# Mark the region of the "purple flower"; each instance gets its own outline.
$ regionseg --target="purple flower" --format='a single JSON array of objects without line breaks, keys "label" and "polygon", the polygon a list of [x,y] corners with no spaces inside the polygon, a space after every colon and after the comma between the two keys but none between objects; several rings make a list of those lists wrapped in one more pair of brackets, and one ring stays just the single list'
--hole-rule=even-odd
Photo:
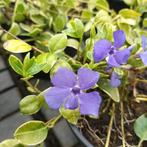
[{"label": "purple flower", "polygon": [[115,88],[116,87],[118,87],[121,83],[119,75],[115,72],[112,72],[111,78],[110,81],[110,85]]},{"label": "purple flower", "polygon": [[144,36],[142,36],[142,46],[143,50],[139,55],[144,65],[147,66],[147,38]]},{"label": "purple flower", "polygon": [[98,92],[94,91],[94,92],[85,93],[85,90],[87,90],[93,87],[97,82],[99,78],[99,73],[95,71],[93,71],[87,68],[80,68],[77,73],[77,75],[72,71],[66,68],[60,68],[56,73],[51,80],[51,81],[54,86],[45,91],[45,99],[47,103],[50,107],[54,109],[58,109],[62,106],[63,106],[67,109],[69,109],[73,110],[79,107],[81,115],[91,115],[98,116],[98,113],[101,101],[101,97]]},{"label": "purple flower", "polygon": [[122,30],[118,30],[113,33],[114,42],[113,44],[109,41],[105,39],[100,40],[95,43],[94,48],[94,61],[97,62],[98,62],[106,58],[107,62],[109,67],[119,67],[121,65],[126,63],[130,55],[130,50],[131,52],[132,46],[130,49],[130,47],[123,50],[117,50],[124,45],[126,39],[125,34]]}]

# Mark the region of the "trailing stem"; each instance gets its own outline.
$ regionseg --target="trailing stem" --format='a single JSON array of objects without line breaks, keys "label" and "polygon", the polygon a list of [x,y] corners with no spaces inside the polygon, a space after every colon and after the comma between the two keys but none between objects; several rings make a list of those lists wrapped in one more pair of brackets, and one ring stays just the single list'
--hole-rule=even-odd
[{"label": "trailing stem", "polygon": [[122,147],[125,147],[125,141],[126,143],[125,139],[125,135],[124,124],[124,111],[123,102],[120,103],[121,107],[121,123],[122,137]]},{"label": "trailing stem", "polygon": [[45,123],[48,128],[50,128],[54,127],[57,122],[61,119],[62,115],[60,113],[58,116],[51,119]]},{"label": "trailing stem", "polygon": [[115,114],[115,103],[113,103],[112,108],[111,117],[108,130],[107,136],[106,140],[105,147],[109,147],[110,139],[112,128],[113,123]]},{"label": "trailing stem", "polygon": [[38,88],[34,86],[26,79],[22,79],[24,78],[21,79],[30,87],[37,93],[40,94],[38,93],[42,93],[41,92]]},{"label": "trailing stem", "polygon": [[[20,40],[24,42],[25,44],[26,42],[14,35],[6,30],[0,26],[0,27],[2,30],[4,32],[8,34],[12,37],[18,40]],[[44,53],[44,51],[40,50],[37,48],[33,46],[31,46],[33,50],[34,50],[40,53]],[[29,45],[31,44],[26,43]]]},{"label": "trailing stem", "polygon": [[138,146],[136,147],[141,147],[142,145],[143,140],[141,139],[139,142]]}]

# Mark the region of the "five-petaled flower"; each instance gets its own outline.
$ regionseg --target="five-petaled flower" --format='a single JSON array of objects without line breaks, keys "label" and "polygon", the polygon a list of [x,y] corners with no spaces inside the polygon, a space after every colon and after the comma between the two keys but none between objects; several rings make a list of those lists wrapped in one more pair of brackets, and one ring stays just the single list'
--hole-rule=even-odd
[{"label": "five-petaled flower", "polygon": [[142,61],[145,66],[147,66],[147,38],[144,36],[142,36],[142,45],[143,51],[139,54]]},{"label": "five-petaled flower", "polygon": [[101,97],[98,92],[95,91],[87,93],[85,91],[95,86],[98,81],[99,77],[99,73],[95,71],[93,71],[87,68],[80,68],[77,73],[77,75],[72,71],[66,68],[60,68],[55,74],[51,80],[51,81],[54,86],[45,91],[45,95],[44,93],[45,99],[46,101],[49,106],[50,107],[54,109],[58,109],[63,106],[67,109],[69,109],[73,110],[79,107],[81,116],[82,115],[91,115],[98,116],[99,109],[101,102]]},{"label": "five-petaled flower", "polygon": [[111,67],[119,67],[121,65],[126,63],[130,55],[130,52],[132,48],[133,47],[129,47],[125,49],[121,50],[118,49],[121,48],[124,44],[126,39],[125,34],[122,30],[118,30],[113,33],[114,42],[113,44],[109,41],[105,39],[102,39],[98,41],[94,44],[94,60],[96,63],[106,58],[108,66]]}]

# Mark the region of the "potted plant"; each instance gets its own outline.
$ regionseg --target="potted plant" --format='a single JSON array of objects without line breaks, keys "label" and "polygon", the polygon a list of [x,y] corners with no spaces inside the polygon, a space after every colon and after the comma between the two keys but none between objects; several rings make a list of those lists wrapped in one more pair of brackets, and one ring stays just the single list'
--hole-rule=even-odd
[{"label": "potted plant", "polygon": [[[145,76],[147,61],[147,21],[146,17],[147,5],[147,0],[136,0],[132,1],[128,0],[123,1],[129,6],[116,12],[110,8],[107,0],[90,1],[76,1],[72,3],[72,1],[67,0],[63,2],[58,1],[48,4],[48,1],[42,5],[39,1],[27,1],[29,5],[25,5],[25,1],[17,1],[15,5],[14,13],[10,30],[6,31],[2,24],[2,29],[4,33],[2,38],[4,41],[3,48],[11,53],[25,53],[22,60],[14,55],[9,56],[9,63],[15,72],[21,76],[21,80],[25,82],[28,89],[31,94],[23,98],[20,102],[20,111],[25,115],[31,115],[37,113],[42,107],[47,106],[60,112],[60,115],[46,122],[36,120],[27,122],[18,127],[14,134],[14,139],[4,141],[0,145],[14,146],[20,144],[23,146],[36,145],[40,144],[46,139],[49,129],[55,126],[58,121],[63,118],[76,127],[71,126],[74,131],[80,137],[79,132],[82,131],[82,139],[86,146],[98,146],[102,147],[115,146],[139,146],[146,145],[147,135],[147,110],[145,106],[147,99],[145,85],[146,81]],[[29,81],[42,71],[47,75],[52,84],[42,91],[38,88],[38,82],[34,85]],[[24,9],[28,7],[33,9],[29,14],[29,20],[27,20],[28,25],[20,23],[27,16]],[[42,9],[42,13],[36,15],[34,12],[38,7]],[[56,16],[54,12],[48,12],[47,4],[56,11]],[[23,6],[24,13],[17,13],[19,6]],[[46,26],[48,16],[52,16],[50,23]],[[31,21],[37,24],[30,27]],[[64,10],[64,5],[69,9]],[[64,14],[64,18],[60,16]],[[35,77],[40,79],[40,76]],[[69,6],[65,5],[72,4]]]}]

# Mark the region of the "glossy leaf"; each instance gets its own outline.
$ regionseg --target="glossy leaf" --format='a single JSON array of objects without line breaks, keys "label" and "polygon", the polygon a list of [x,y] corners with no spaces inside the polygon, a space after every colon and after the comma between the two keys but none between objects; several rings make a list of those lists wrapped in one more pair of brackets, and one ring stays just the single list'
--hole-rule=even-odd
[{"label": "glossy leaf", "polygon": [[147,114],[146,113],[140,116],[140,117],[136,119],[134,126],[134,130],[137,136],[142,140],[147,140]]},{"label": "glossy leaf", "polygon": [[98,83],[99,88],[111,97],[115,102],[119,102],[120,100],[120,98],[118,88],[115,88],[111,87],[110,82],[109,80],[105,79],[100,79]]},{"label": "glossy leaf", "polygon": [[40,121],[31,121],[27,122],[23,124],[19,127],[16,130],[14,134],[14,137],[22,143],[26,145],[36,145],[42,143],[46,138],[48,133],[48,129],[44,122]]},{"label": "glossy leaf", "polygon": [[59,59],[61,60],[58,60],[51,70],[50,73],[51,78],[57,71],[59,68],[64,67],[72,70],[72,67],[70,65],[67,61],[63,60]]},{"label": "glossy leaf", "polygon": [[14,139],[6,139],[8,140],[4,140],[4,141],[0,143],[0,147],[25,147],[25,145],[21,144],[18,140]]},{"label": "glossy leaf", "polygon": [[64,49],[67,45],[67,36],[64,34],[57,34],[53,36],[49,41],[49,47],[52,52],[54,52],[58,50],[58,51]]},{"label": "glossy leaf", "polygon": [[137,19],[141,16],[141,14],[134,10],[128,9],[123,9],[119,11],[119,13],[122,17],[127,18],[131,18],[136,20]]},{"label": "glossy leaf", "polygon": [[48,73],[52,67],[53,67],[57,60],[57,56],[53,54],[47,53],[42,53],[44,54],[40,54],[38,57],[37,55],[36,61],[37,63],[43,65],[42,70],[46,73]]},{"label": "glossy leaf", "polygon": [[22,53],[30,51],[32,47],[23,41],[21,40],[11,39],[13,40],[9,40],[5,42],[3,46],[4,48],[5,49],[10,52],[15,53]]},{"label": "glossy leaf", "polygon": [[143,21],[143,27],[146,27],[147,29],[147,19],[146,17]]},{"label": "glossy leaf", "polygon": [[72,20],[68,23],[67,28],[64,32],[69,36],[72,37],[77,38],[81,38],[83,36],[84,30],[84,26],[81,20],[76,18]]},{"label": "glossy leaf", "polygon": [[107,1],[108,0],[97,0],[96,7],[98,9],[103,9],[108,11],[109,9],[109,5]]},{"label": "glossy leaf", "polygon": [[20,0],[16,3],[14,4],[16,4],[15,7],[13,17],[14,21],[15,21],[19,22],[24,20],[25,18],[25,16],[27,12],[27,7],[24,1],[25,0]]},{"label": "glossy leaf", "polygon": [[21,113],[23,113],[25,115],[31,115],[37,113],[40,109],[42,105],[42,100],[40,99],[43,99],[43,96],[29,95],[25,97],[20,101],[19,105]]},{"label": "glossy leaf", "polygon": [[30,18],[34,23],[39,24],[44,24],[45,23],[45,19],[42,15],[38,14],[32,14],[30,17]]},{"label": "glossy leaf", "polygon": [[77,49],[78,49],[79,45],[79,42],[77,40],[73,39],[68,39],[68,41],[67,46]]},{"label": "glossy leaf", "polygon": [[71,110],[70,109],[66,109],[63,107],[61,107],[59,111],[60,111],[61,115],[69,122],[72,124],[76,125],[80,116],[80,112],[79,109]]},{"label": "glossy leaf", "polygon": [[9,58],[9,63],[13,70],[20,75],[23,75],[23,65],[19,58],[15,57],[17,56],[11,55]]},{"label": "glossy leaf", "polygon": [[129,5],[134,5],[136,2],[136,0],[124,0],[125,3]]},{"label": "glossy leaf", "polygon": [[65,26],[66,24],[66,16],[64,15],[59,15],[55,18],[55,22],[54,20],[53,24],[55,32],[61,32]]},{"label": "glossy leaf", "polygon": [[[7,31],[10,33],[14,35],[15,36],[19,35],[21,32],[20,28],[18,24],[14,22],[14,24],[13,22],[9,30]],[[3,39],[5,40],[9,40],[15,38],[13,36],[7,33],[5,35],[4,33]]]},{"label": "glossy leaf", "polygon": [[43,66],[43,65],[37,63],[35,57],[30,58],[30,54],[28,53],[25,57],[23,64],[23,76],[26,77],[34,75],[38,73],[42,70]]}]

